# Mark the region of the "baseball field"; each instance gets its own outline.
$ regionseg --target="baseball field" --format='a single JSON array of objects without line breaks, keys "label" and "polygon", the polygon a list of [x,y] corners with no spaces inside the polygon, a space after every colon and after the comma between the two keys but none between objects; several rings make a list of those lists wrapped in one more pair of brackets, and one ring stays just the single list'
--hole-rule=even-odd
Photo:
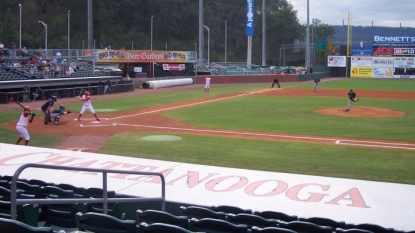
[{"label": "baseball field", "polygon": [[[204,93],[201,85],[165,88],[156,90],[136,89],[133,93],[99,96],[93,96],[92,104],[101,120],[96,123],[92,114],[86,112],[80,122],[74,121],[78,116],[82,103],[75,98],[59,99],[55,107],[63,103],[74,113],[61,117],[61,125],[43,125],[43,113],[38,109],[43,102],[25,103],[32,107],[37,115],[34,122],[27,127],[31,137],[30,146],[67,149],[86,148],[100,153],[190,163],[258,170],[409,184],[415,184],[415,108],[415,80],[405,79],[322,79],[320,93],[314,91],[312,82],[281,83],[281,89],[270,89],[271,84],[251,84],[217,85],[213,82],[209,93]],[[13,144],[19,136],[14,129],[22,109],[17,104],[13,107],[0,106],[0,142]],[[360,101],[351,105],[350,112],[345,112],[348,101],[347,94],[351,88],[355,91]]]}]

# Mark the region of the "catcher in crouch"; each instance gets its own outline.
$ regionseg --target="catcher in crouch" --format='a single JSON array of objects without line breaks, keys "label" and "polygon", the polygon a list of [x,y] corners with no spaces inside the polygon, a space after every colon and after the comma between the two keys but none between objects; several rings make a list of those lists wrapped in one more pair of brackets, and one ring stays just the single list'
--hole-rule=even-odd
[{"label": "catcher in crouch", "polygon": [[65,115],[71,113],[71,111],[65,111],[65,105],[61,104],[60,107],[55,109],[50,115],[51,118],[54,118],[54,123],[55,125],[59,125],[60,123],[60,119],[61,115]]}]

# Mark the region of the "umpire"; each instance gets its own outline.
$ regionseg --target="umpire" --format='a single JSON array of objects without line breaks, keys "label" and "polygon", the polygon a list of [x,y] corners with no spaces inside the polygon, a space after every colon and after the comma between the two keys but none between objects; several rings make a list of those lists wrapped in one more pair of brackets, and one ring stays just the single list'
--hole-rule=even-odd
[{"label": "umpire", "polygon": [[274,88],[274,86],[276,83],[279,89],[280,87],[279,80],[276,78],[272,80],[274,81],[273,82],[271,88]]},{"label": "umpire", "polygon": [[44,120],[44,124],[47,125],[51,122],[50,111],[51,107],[53,106],[56,101],[57,103],[57,97],[55,96],[51,96],[51,98],[44,103],[41,108],[41,109],[45,115]]}]

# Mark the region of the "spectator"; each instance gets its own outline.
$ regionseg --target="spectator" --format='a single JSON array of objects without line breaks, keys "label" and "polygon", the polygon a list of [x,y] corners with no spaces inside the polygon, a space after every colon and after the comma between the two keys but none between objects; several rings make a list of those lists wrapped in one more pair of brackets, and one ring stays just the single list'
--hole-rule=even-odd
[{"label": "spectator", "polygon": [[32,99],[33,97],[32,101],[34,101],[38,100],[39,97],[41,93],[42,90],[39,86],[37,89],[36,88],[32,94]]},{"label": "spectator", "polygon": [[57,61],[60,62],[61,62],[61,57],[62,55],[60,51],[59,50],[56,54]]},{"label": "spectator", "polygon": [[26,47],[22,47],[24,48],[21,48],[21,56],[25,56],[30,57],[30,53],[26,50]]},{"label": "spectator", "polygon": [[14,42],[11,42],[9,46],[9,57],[15,56],[16,44],[15,46]]}]

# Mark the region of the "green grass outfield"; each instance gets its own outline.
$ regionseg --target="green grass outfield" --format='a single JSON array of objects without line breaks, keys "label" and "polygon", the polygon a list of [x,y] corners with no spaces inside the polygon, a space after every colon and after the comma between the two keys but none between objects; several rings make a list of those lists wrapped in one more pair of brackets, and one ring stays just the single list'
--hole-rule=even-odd
[{"label": "green grass outfield", "polygon": [[[210,165],[279,172],[359,179],[410,184],[415,184],[415,150],[378,149],[348,146],[266,141],[180,134],[174,134],[183,137],[180,141],[157,142],[141,140],[143,136],[165,133],[139,131],[135,133],[121,134],[111,137],[105,145],[99,149],[99,153]],[[390,118],[365,118],[330,116],[315,113],[314,110],[320,108],[342,108],[347,106],[347,96],[342,98],[332,97],[298,97],[247,95],[247,96],[161,113],[164,115],[197,127],[236,130],[244,130],[275,133],[288,133],[318,136],[345,137],[415,142],[415,101],[365,98],[354,105],[384,108],[405,112],[405,116]],[[146,95],[135,98],[128,97],[94,102],[94,109],[115,109],[121,111],[168,104],[243,91],[270,88],[270,84],[248,84],[244,85],[234,85],[212,86],[210,93],[204,93],[199,89],[185,91]],[[359,94],[359,90],[413,91],[415,96],[415,80],[405,79],[394,80],[388,79],[343,79],[321,83],[321,89],[344,89],[346,93],[351,87]],[[16,119],[21,111],[15,110],[0,113],[0,141],[6,143],[15,143],[16,132],[4,128],[3,123]],[[31,146],[52,147],[64,139],[64,136],[31,134]],[[305,88],[312,89],[312,83],[282,83],[282,88]],[[66,104],[69,109],[80,109],[80,103]]]}]

